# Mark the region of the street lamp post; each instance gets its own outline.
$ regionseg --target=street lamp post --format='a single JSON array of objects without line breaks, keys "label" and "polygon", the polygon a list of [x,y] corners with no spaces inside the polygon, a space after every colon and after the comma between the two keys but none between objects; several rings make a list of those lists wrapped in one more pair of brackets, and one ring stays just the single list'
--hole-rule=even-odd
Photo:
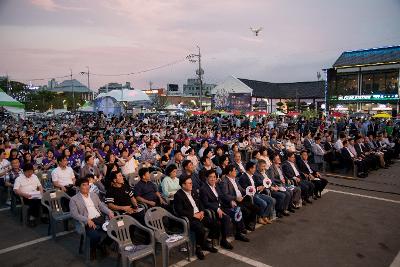
[{"label": "street lamp post", "polygon": [[198,54],[191,54],[187,56],[187,58],[190,62],[194,63],[198,62],[199,66],[198,65],[198,70],[196,70],[196,74],[198,75],[200,86],[200,110],[203,110],[203,100],[202,102],[203,96],[203,87],[202,76],[204,75],[204,71],[201,67],[201,50],[199,46],[197,46],[198,50]]}]

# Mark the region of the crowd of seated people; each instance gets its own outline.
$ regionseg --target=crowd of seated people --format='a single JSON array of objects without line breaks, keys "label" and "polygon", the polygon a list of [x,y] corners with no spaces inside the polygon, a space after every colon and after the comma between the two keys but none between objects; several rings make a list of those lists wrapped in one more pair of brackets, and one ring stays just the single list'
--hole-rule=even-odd
[{"label": "crowd of seated people", "polygon": [[[2,126],[0,133],[0,170],[1,204],[5,204],[10,198],[21,198],[24,204],[28,206],[28,224],[34,227],[39,216],[47,216],[41,210],[40,196],[44,189],[44,176],[48,174],[46,186],[60,190],[72,197],[65,209],[70,211],[73,218],[85,225],[87,234],[90,239],[94,258],[97,247],[103,250],[110,240],[102,240],[100,225],[117,214],[131,215],[143,225],[146,208],[161,207],[180,217],[186,217],[190,226],[196,237],[196,254],[199,259],[204,259],[204,249],[213,253],[219,251],[210,240],[219,240],[220,247],[233,250],[233,244],[227,240],[230,235],[241,242],[249,242],[248,231],[255,231],[256,224],[267,225],[273,223],[273,218],[283,219],[319,199],[328,182],[321,172],[325,164],[334,170],[334,162],[347,169],[356,168],[358,177],[366,177],[370,171],[380,168],[388,168],[399,155],[400,145],[398,136],[388,136],[383,132],[357,133],[353,136],[340,131],[336,140],[333,130],[317,128],[313,131],[306,131],[302,124],[297,127],[282,127],[275,119],[259,118],[250,122],[240,118],[224,119],[222,126],[220,117],[205,117],[196,122],[189,118],[171,118],[162,121],[155,117],[145,118],[107,118],[97,116],[83,118],[77,117],[71,121],[50,121],[44,124],[36,122],[14,122]],[[158,181],[152,180],[153,173],[162,173]]]}]

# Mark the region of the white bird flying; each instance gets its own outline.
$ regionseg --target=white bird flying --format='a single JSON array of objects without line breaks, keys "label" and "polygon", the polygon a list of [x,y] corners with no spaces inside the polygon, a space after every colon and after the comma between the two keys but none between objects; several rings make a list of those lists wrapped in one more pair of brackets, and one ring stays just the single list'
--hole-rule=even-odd
[{"label": "white bird flying", "polygon": [[254,36],[258,36],[259,32],[263,29],[262,27],[256,28],[254,28],[250,27],[250,30],[256,35]]}]

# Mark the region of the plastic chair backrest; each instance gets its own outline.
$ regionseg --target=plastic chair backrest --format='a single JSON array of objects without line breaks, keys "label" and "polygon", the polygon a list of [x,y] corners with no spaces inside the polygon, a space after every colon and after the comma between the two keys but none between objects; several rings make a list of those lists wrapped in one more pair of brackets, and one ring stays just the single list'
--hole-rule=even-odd
[{"label": "plastic chair backrest", "polygon": [[107,230],[108,235],[118,243],[119,247],[124,247],[132,244],[132,242],[129,229],[131,225],[137,225],[140,223],[130,216],[126,215],[119,215],[121,216],[117,216],[110,220]]},{"label": "plastic chair backrest", "polygon": [[133,187],[140,181],[140,177],[138,176],[134,176],[130,177],[128,182],[131,187]]},{"label": "plastic chair backrest", "polygon": [[166,231],[164,226],[163,219],[166,216],[168,216],[168,212],[164,209],[160,207],[155,207],[148,209],[145,214],[145,222],[150,228],[154,230],[156,239],[166,234]]},{"label": "plastic chair backrest", "polygon": [[60,190],[51,190],[43,193],[42,197],[42,201],[50,208],[49,212],[52,213],[63,213],[64,211],[62,209],[61,199],[64,198],[70,199],[70,198],[67,194]]},{"label": "plastic chair backrest", "polygon": [[151,173],[150,180],[156,184],[156,185],[160,185],[161,183],[161,179],[164,174],[163,173],[158,171],[155,171]]}]

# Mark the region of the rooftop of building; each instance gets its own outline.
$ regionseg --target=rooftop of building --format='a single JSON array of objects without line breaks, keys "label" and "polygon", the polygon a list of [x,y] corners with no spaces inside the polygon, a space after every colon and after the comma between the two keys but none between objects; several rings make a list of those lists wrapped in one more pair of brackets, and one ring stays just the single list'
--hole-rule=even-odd
[{"label": "rooftop of building", "polygon": [[57,92],[72,92],[72,91],[76,93],[90,93],[92,92],[89,88],[78,81],[79,80],[74,79],[72,80],[66,80],[54,86],[56,87],[49,89],[50,91]]},{"label": "rooftop of building", "polygon": [[252,89],[253,91],[252,93],[253,97],[267,98],[278,99],[293,99],[297,98],[302,99],[313,99],[324,98],[325,82],[323,81],[294,82],[290,83],[275,83],[253,80],[239,78],[239,80]]},{"label": "rooftop of building", "polygon": [[387,64],[400,63],[400,45],[396,45],[398,46],[393,46],[374,48],[358,50],[351,51],[347,51],[343,52],[333,65],[334,68],[341,68],[361,66],[376,65]]}]

